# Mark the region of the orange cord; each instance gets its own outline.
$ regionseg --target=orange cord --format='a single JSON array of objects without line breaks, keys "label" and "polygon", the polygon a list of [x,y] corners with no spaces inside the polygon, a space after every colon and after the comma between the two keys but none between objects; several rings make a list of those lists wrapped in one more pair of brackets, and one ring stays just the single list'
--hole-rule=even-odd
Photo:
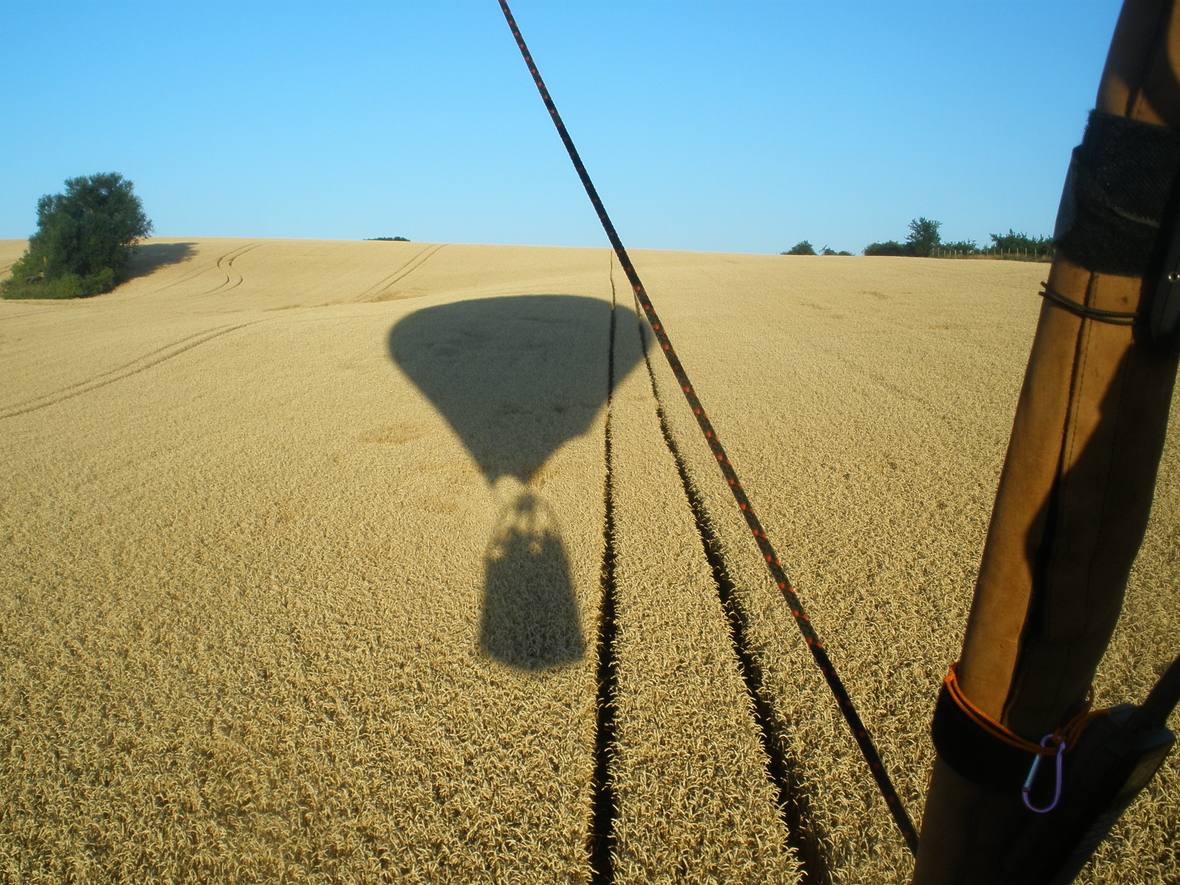
[{"label": "orange cord", "polygon": [[1057,739],[1047,746],[1025,739],[991,717],[973,704],[963,692],[957,680],[956,663],[952,663],[944,680],[949,695],[956,705],[977,725],[993,737],[1024,752],[1047,757],[1057,754],[1057,745],[1065,741],[1068,750],[1074,746],[1077,739],[1092,718],[1103,715],[1106,711],[1091,711],[1092,693],[1088,693],[1081,711],[1051,734]]}]

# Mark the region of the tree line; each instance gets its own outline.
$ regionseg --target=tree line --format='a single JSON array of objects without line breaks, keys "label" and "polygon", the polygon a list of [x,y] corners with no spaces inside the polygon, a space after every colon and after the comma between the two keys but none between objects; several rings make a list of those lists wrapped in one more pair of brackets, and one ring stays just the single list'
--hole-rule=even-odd
[{"label": "tree line", "polygon": [[803,240],[798,243],[789,250],[779,253],[783,255],[821,255],[830,256],[834,255],[845,256],[850,256],[852,253],[845,251],[836,251],[825,245],[817,252],[809,241]]},{"label": "tree line", "polygon": [[[989,256],[1003,258],[1052,259],[1054,249],[1052,236],[1032,236],[1009,229],[1006,234],[990,234],[991,244],[981,247],[975,240],[942,241],[940,233],[941,222],[923,217],[911,219],[907,238],[902,242],[892,240],[870,243],[863,250],[864,256],[952,257]],[[850,255],[845,251],[837,252],[824,245],[818,253],[809,241],[803,240],[781,255]]]}]

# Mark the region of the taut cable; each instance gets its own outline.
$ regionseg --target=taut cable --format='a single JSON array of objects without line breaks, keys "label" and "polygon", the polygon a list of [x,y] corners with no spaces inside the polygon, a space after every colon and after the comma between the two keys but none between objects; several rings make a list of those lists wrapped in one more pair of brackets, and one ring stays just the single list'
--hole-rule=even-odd
[{"label": "taut cable", "polygon": [[917,853],[918,836],[885,769],[879,754],[808,617],[797,594],[753,508],[731,463],[678,357],[617,232],[592,182],[535,64],[506,0],[498,1],[535,84],[638,301],[694,415],[741,512],[750,528],[769,572],[782,594],[862,753],[894,819],[912,853]]}]

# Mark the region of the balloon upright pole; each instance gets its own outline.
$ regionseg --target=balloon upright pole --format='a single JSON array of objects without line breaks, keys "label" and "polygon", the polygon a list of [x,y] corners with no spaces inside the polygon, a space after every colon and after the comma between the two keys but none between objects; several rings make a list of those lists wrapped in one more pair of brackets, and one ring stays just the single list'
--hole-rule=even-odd
[{"label": "balloon upright pole", "polygon": [[[1167,160],[1180,128],[1180,0],[1126,0],[1115,30],[1091,122],[1068,177],[1056,233],[1058,252],[1052,265],[985,546],[953,692],[963,716],[1008,739],[1035,744],[1060,731],[1084,700],[1119,615],[1125,584],[1148,519],[1177,367],[1176,354],[1152,340],[1143,318],[1157,287],[1180,195],[1172,183],[1155,191],[1135,182],[1093,195],[1121,175],[1120,162],[1143,168],[1130,152],[1137,143]],[[973,740],[969,726],[946,727],[940,744],[938,715],[934,731],[939,753],[927,798],[914,883],[1029,881],[1013,853],[1022,833],[1051,817],[1031,812],[1017,786],[1002,786],[955,756],[956,747]],[[1118,200],[1165,202],[1155,227],[1137,227]],[[1110,200],[1116,211],[1108,218],[1102,214]]]}]

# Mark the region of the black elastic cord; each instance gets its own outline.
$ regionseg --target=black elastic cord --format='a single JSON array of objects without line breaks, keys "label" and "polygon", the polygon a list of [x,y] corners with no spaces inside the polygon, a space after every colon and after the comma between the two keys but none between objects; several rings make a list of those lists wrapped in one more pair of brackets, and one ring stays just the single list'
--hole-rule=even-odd
[{"label": "black elastic cord", "polygon": [[844,685],[837,673],[752,505],[682,365],[634,267],[631,262],[531,56],[506,0],[499,0],[501,9],[535,84],[638,301],[705,438],[707,444],[750,530],[768,570],[785,600],[811,654],[824,677],[865,759],[892,816],[911,852],[917,855],[917,833],[885,769],[879,754]]},{"label": "black elastic cord", "polygon": [[1081,304],[1050,288],[1046,284],[1039,294],[1059,306],[1083,318],[1115,325],[1132,326],[1138,316],[1137,312],[1113,311],[1091,307]]}]

